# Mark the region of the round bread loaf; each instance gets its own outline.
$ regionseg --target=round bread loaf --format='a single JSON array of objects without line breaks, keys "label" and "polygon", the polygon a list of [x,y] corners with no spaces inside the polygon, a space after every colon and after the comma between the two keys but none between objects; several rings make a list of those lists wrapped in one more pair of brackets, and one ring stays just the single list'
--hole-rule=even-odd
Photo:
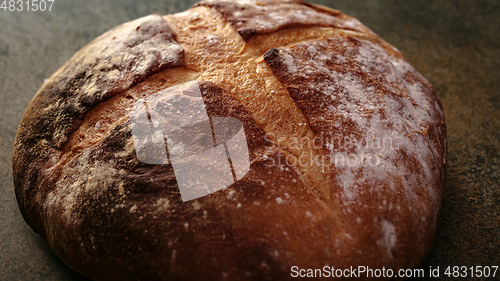
[{"label": "round bread loaf", "polygon": [[[97,38],[82,49],[45,82],[30,104],[19,127],[13,154],[13,170],[17,199],[24,218],[56,254],[71,267],[95,280],[287,280],[319,268],[325,278],[335,269],[364,267],[397,271],[418,266],[430,248],[434,237],[445,175],[446,129],[441,105],[431,85],[405,59],[402,54],[355,19],[332,9],[295,0],[225,1],[202,1],[185,12],[168,16],[152,15],[119,26]],[[212,138],[198,130],[189,134],[187,126],[207,121]],[[228,174],[230,178],[213,190],[204,185]],[[236,146],[229,142],[237,136],[245,136]],[[179,121],[172,117],[175,110],[183,112]],[[204,192],[183,193],[190,188]],[[206,172],[193,175],[194,168]],[[364,280],[371,276],[358,272]]]}]

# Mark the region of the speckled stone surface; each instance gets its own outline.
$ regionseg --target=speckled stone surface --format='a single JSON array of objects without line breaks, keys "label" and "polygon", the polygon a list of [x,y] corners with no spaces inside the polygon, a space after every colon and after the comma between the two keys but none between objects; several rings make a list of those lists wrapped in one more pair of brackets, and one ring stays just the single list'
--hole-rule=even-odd
[{"label": "speckled stone surface", "polygon": [[[417,280],[427,280],[429,267],[440,267],[441,279],[445,279],[444,270],[447,266],[500,265],[500,170],[499,166],[500,142],[500,2],[495,0],[467,1],[410,1],[396,0],[378,1],[372,0],[360,1],[339,0],[312,2],[330,6],[357,18],[387,41],[401,50],[412,64],[432,83],[443,104],[448,128],[448,173],[436,239],[432,249],[422,264],[426,277]],[[153,13],[167,14],[183,11],[196,1],[165,0],[142,3],[135,1],[97,1],[55,0],[51,12],[12,12],[0,10],[0,244],[0,280],[88,280],[71,270],[50,251],[38,235],[32,232],[19,213],[12,183],[11,156],[15,135],[23,113],[32,97],[45,80],[78,50],[94,38],[117,25]]]}]

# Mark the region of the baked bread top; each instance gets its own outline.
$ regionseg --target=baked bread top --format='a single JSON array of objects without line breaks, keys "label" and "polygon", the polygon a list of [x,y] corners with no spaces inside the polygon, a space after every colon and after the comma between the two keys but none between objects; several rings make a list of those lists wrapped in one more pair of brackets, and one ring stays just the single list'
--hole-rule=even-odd
[{"label": "baked bread top", "polygon": [[[30,104],[20,125],[13,154],[14,183],[21,212],[28,223],[64,261],[77,270],[97,280],[175,279],[282,280],[289,278],[291,265],[306,268],[365,266],[396,269],[416,267],[430,248],[434,236],[445,173],[446,130],[442,108],[431,85],[405,59],[402,54],[355,19],[332,9],[299,1],[203,1],[185,12],[168,16],[152,15],[122,25],[102,35],[83,48],[45,82]],[[191,201],[183,202],[171,163],[157,165],[140,162],[132,133],[131,114],[135,104],[147,98],[156,108],[170,98],[188,96],[191,90],[200,92],[209,117],[231,117],[242,121],[248,146],[250,169],[242,179],[224,189]],[[183,90],[171,91],[172,87],[180,85]]]}]

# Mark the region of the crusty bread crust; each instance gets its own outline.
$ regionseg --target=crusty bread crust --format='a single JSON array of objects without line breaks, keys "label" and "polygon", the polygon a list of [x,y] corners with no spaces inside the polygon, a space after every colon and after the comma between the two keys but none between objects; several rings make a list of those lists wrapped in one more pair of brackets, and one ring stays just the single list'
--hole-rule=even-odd
[{"label": "crusty bread crust", "polygon": [[[14,183],[21,212],[28,223],[69,266],[96,280],[291,280],[291,267],[310,268],[363,266],[398,269],[418,266],[430,247],[434,237],[446,167],[446,129],[441,105],[431,85],[406,61],[401,53],[356,20],[332,9],[299,1],[215,1],[203,1],[185,12],[168,16],[153,15],[124,24],[104,34],[82,49],[45,83],[31,102],[20,125],[13,154]],[[228,188],[189,202],[182,201],[171,164],[155,165],[141,163],[136,154],[131,128],[130,113],[136,101],[147,98],[158,102],[165,98],[157,93],[184,83],[200,91],[210,117],[232,117],[241,120],[246,133],[251,165],[248,174]]]}]

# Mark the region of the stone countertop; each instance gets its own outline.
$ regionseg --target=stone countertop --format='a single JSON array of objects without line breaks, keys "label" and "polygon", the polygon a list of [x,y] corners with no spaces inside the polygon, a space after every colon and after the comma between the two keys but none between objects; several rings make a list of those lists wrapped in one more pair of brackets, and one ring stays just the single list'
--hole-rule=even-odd
[{"label": "stone countertop", "polygon": [[[444,107],[448,131],[448,171],[436,240],[428,256],[421,265],[427,277],[429,267],[441,267],[441,279],[446,266],[500,265],[500,170],[499,166],[500,142],[500,7],[500,2],[494,0],[466,1],[412,1],[396,0],[378,1],[326,0],[313,2],[333,7],[357,18],[387,41],[401,50],[412,64],[432,83]],[[55,0],[51,11],[0,11],[0,225],[0,280],[88,280],[70,269],[53,254],[23,220],[18,209],[12,181],[11,156],[15,135],[23,113],[34,94],[44,81],[78,50],[98,35],[122,23],[153,13],[167,14],[183,11],[196,1],[156,0],[140,3],[133,1],[97,1]]]}]

